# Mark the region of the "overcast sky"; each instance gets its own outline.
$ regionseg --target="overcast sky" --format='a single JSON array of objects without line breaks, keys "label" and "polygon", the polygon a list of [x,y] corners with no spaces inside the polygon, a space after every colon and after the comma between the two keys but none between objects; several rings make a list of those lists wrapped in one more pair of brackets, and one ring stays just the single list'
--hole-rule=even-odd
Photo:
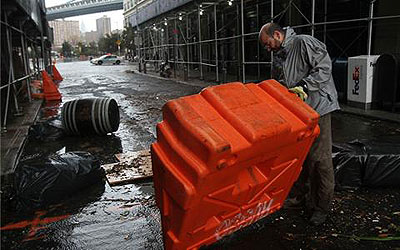
[{"label": "overcast sky", "polygon": [[[111,18],[111,28],[112,30],[117,29],[122,29],[123,27],[123,10],[118,10],[116,11],[112,11],[92,14],[73,17],[65,18],[65,20],[78,20],[80,23],[80,28],[81,32],[95,31],[96,29],[96,19],[97,19],[105,15],[106,15]],[[47,7],[49,7],[59,5],[67,2],[70,0],[45,0],[46,6]]]}]

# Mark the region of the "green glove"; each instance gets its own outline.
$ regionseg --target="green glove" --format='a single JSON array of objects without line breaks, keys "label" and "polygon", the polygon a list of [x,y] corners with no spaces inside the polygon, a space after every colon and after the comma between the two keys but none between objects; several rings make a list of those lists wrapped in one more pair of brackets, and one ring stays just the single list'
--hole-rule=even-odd
[{"label": "green glove", "polygon": [[290,88],[289,91],[296,94],[302,101],[305,101],[308,97],[307,93],[304,91],[303,87],[299,86],[295,86],[297,87]]}]

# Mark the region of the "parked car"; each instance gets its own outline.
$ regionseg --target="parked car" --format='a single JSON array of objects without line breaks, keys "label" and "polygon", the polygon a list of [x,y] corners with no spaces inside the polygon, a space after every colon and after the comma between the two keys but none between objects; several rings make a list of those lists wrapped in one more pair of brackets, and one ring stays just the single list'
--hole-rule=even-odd
[{"label": "parked car", "polygon": [[91,58],[90,62],[97,65],[108,64],[114,64],[119,65],[121,63],[122,59],[122,58],[115,55],[104,55],[98,58],[92,59]]}]

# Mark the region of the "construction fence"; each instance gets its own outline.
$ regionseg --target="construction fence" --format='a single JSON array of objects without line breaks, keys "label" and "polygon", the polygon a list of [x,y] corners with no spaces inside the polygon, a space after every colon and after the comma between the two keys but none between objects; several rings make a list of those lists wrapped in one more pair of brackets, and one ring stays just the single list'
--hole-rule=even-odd
[{"label": "construction fence", "polygon": [[[396,41],[400,39],[399,35],[400,27],[400,2],[387,0],[357,1],[353,0],[335,1],[297,0],[271,1],[243,0],[225,0],[223,1],[192,1],[164,14],[156,16],[147,21],[140,24],[136,22],[133,27],[135,34],[133,55],[139,62],[140,70],[150,70],[159,71],[160,64],[164,62],[170,64],[174,75],[187,79],[192,77],[219,82],[238,80],[243,82],[256,81],[269,78],[273,59],[272,53],[268,53],[258,42],[258,33],[262,25],[268,22],[276,22],[283,26],[291,26],[297,33],[308,34],[316,37],[325,43],[332,58],[333,64],[351,56],[360,55],[379,54],[385,52],[400,52],[400,47]],[[139,13],[147,8],[138,6],[132,13]]]}]

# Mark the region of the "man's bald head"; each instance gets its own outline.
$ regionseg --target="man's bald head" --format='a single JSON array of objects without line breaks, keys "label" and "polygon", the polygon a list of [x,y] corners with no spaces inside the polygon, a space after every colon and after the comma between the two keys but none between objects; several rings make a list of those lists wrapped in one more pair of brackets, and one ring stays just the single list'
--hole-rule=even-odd
[{"label": "man's bald head", "polygon": [[259,33],[259,40],[262,45],[269,51],[273,50],[276,51],[280,49],[281,45],[283,42],[285,36],[285,32],[281,27],[279,24],[273,23],[268,23],[264,25],[263,25]]},{"label": "man's bald head", "polygon": [[271,37],[273,37],[274,32],[277,31],[283,34],[285,34],[285,32],[279,24],[275,23],[265,23],[267,24],[263,25],[260,31],[259,35],[260,37],[263,33]]}]

